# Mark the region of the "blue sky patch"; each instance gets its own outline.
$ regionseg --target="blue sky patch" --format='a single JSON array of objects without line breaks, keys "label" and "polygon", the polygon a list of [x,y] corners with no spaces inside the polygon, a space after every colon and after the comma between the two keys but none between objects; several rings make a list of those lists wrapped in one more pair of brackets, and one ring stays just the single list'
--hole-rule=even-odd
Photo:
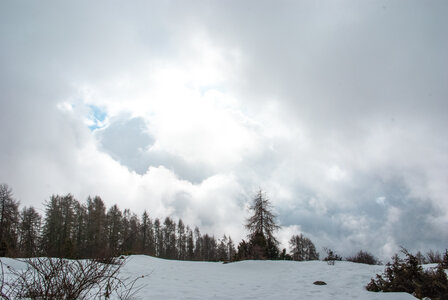
[{"label": "blue sky patch", "polygon": [[89,119],[89,123],[88,128],[92,131],[93,131],[104,126],[104,122],[107,116],[107,114],[106,110],[94,105],[88,105],[89,109],[90,109],[88,119]]}]

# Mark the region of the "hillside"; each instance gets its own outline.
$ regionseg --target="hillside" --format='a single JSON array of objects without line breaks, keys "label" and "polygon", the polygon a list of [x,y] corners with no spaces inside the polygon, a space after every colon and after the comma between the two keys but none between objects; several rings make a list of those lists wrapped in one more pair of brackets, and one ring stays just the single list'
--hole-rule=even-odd
[{"label": "hillside", "polygon": [[[347,262],[337,262],[333,267],[321,261],[298,262],[288,261],[245,261],[227,264],[207,262],[196,262],[174,261],[159,259],[147,256],[136,255],[129,258],[122,271],[122,275],[133,277],[145,274],[151,274],[138,282],[147,285],[138,294],[141,299],[416,299],[407,293],[377,293],[367,292],[364,287],[375,274],[383,272],[384,266],[372,266]],[[315,280],[321,280],[327,282],[326,286],[312,285]]]}]

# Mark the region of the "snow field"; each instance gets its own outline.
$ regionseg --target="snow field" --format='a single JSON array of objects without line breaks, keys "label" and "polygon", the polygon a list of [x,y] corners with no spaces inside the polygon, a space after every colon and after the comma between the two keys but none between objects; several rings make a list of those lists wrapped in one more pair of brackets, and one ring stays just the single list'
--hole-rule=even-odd
[{"label": "snow field", "polygon": [[[321,261],[298,262],[290,261],[244,261],[226,264],[210,262],[195,262],[166,260],[140,255],[135,255],[129,257],[121,272],[124,277],[135,277],[148,274],[137,283],[146,286],[137,294],[140,299],[264,299],[390,299],[398,300],[415,299],[412,295],[405,293],[375,293],[366,291],[365,287],[372,277],[383,272],[385,266],[372,266],[347,262],[336,262],[333,266]],[[328,285],[320,286],[312,284],[317,280],[325,281]]]}]

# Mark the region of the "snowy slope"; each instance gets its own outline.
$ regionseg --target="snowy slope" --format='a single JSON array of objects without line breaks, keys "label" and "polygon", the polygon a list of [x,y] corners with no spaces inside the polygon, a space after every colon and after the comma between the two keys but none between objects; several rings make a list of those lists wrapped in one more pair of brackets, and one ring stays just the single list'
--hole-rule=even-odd
[{"label": "snowy slope", "polygon": [[[196,262],[174,261],[159,259],[147,256],[138,255],[129,257],[121,272],[123,276],[135,277],[151,273],[138,283],[146,285],[138,295],[140,299],[416,299],[407,293],[375,293],[366,291],[365,286],[375,274],[383,272],[385,266],[372,266],[347,262],[337,262],[333,267],[321,261],[302,262],[282,261],[245,261],[227,264],[207,262]],[[327,282],[326,286],[312,285],[315,280],[321,280]]]}]

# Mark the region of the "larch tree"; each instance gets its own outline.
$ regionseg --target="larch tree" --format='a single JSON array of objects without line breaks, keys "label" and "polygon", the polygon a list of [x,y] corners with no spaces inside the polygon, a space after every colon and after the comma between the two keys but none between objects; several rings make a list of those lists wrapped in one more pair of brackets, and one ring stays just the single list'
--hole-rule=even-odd
[{"label": "larch tree", "polygon": [[186,256],[186,244],[187,240],[185,232],[185,226],[182,220],[183,219],[179,219],[177,227],[177,241],[178,259],[181,260],[185,260]]},{"label": "larch tree", "polygon": [[107,212],[106,217],[106,234],[107,238],[108,250],[109,254],[116,254],[120,252],[121,246],[123,242],[122,237],[122,212],[115,203]]},{"label": "larch tree", "polygon": [[0,256],[9,256],[13,255],[16,251],[17,245],[17,227],[19,220],[18,203],[13,197],[12,191],[7,184],[0,184]]},{"label": "larch tree", "polygon": [[194,241],[193,232],[189,226],[187,225],[186,229],[187,243],[187,250],[186,248],[187,258],[185,259],[192,260],[194,259]]},{"label": "larch tree", "polygon": [[144,254],[151,255],[151,256],[155,255],[155,243],[154,238],[153,223],[146,210],[145,210],[143,214],[142,215],[141,228],[142,250]]},{"label": "larch tree", "polygon": [[298,261],[319,260],[319,256],[313,243],[309,238],[303,236],[303,234],[298,235],[293,235],[289,242],[291,250],[292,259]]},{"label": "larch tree", "polygon": [[106,219],[106,208],[104,203],[99,196],[95,196],[94,198],[88,197],[87,202],[87,229],[86,227],[87,240],[88,256],[93,258],[104,255],[104,246],[106,243],[105,227]]},{"label": "larch tree", "polygon": [[246,228],[249,232],[248,236],[250,245],[252,258],[257,259],[275,259],[278,257],[279,251],[277,246],[278,242],[273,233],[281,227],[276,224],[276,216],[272,211],[272,206],[266,195],[260,189],[254,198],[250,210],[254,213],[251,217],[247,219]]},{"label": "larch tree", "polygon": [[38,241],[40,237],[41,221],[41,217],[37,211],[32,207],[24,207],[21,212],[20,216],[19,233],[19,241],[20,253],[25,257],[32,257],[37,256],[38,252]]}]

